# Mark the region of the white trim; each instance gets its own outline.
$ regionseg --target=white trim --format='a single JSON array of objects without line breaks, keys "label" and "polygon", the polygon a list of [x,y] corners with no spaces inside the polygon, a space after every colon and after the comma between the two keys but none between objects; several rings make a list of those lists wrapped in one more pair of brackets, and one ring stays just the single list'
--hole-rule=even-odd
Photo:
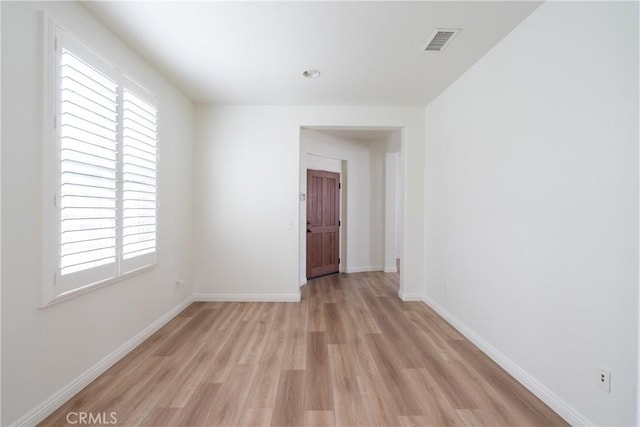
[{"label": "white trim", "polygon": [[164,326],[189,305],[193,302],[193,296],[190,296],[174,307],[139,333],[127,341],[114,351],[105,357],[82,374],[55,393],[17,420],[10,424],[12,426],[31,426],[36,425],[41,422],[75,395],[105,372],[117,362],[129,353],[154,333]]},{"label": "white trim", "polygon": [[382,271],[384,270],[383,266],[362,266],[358,267],[346,267],[345,269],[345,273],[350,273],[369,272],[375,272]]},{"label": "white trim", "polygon": [[296,293],[286,294],[209,294],[197,293],[193,295],[194,301],[199,302],[299,302],[301,299],[301,292]]},{"label": "white trim", "polygon": [[532,375],[502,353],[464,323],[437,303],[424,294],[422,301],[448,322],[470,341],[513,377],[569,423],[574,426],[594,426],[596,425],[577,410],[566,402],[550,389],[541,383]]},{"label": "white trim", "polygon": [[383,271],[383,272],[388,273],[397,273],[397,268],[395,267],[385,267]]},{"label": "white trim", "polygon": [[406,302],[411,301],[419,301],[423,302],[424,300],[424,295],[420,293],[405,293],[401,291],[400,290],[398,295],[401,300]]},{"label": "white trim", "polygon": [[42,274],[42,284],[41,307],[55,298],[55,292],[53,283],[55,279],[57,250],[55,234],[57,229],[57,211],[53,203],[56,192],[57,183],[52,185],[57,178],[55,166],[57,162],[51,160],[57,158],[57,130],[54,124],[57,120],[56,105],[56,84],[57,55],[55,50],[56,30],[56,24],[41,10],[40,15],[42,34],[42,123],[42,156],[41,160],[42,170],[42,261],[43,265]]},{"label": "white trim", "polygon": [[47,302],[43,302],[39,307],[40,309],[44,309],[50,306],[88,292],[90,292],[96,289],[113,284],[151,270],[157,266],[157,263],[136,269],[135,269],[121,275],[90,284],[65,292],[54,297]]}]

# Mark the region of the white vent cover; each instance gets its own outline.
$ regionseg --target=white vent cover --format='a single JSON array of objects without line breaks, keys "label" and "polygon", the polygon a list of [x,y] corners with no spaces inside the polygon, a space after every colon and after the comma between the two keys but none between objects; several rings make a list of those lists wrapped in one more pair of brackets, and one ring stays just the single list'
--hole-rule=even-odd
[{"label": "white vent cover", "polygon": [[443,29],[439,28],[432,34],[425,46],[423,50],[429,52],[440,52],[444,50],[461,30],[462,29]]}]

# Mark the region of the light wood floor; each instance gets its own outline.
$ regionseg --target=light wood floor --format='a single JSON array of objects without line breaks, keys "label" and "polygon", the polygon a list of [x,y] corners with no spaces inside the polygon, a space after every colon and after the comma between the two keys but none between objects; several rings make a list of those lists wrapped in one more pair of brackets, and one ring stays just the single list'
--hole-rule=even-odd
[{"label": "light wood floor", "polygon": [[178,426],[318,425],[403,426],[432,425],[540,426],[567,425],[564,421],[422,303],[403,303],[398,297],[398,274],[360,273],[348,275],[334,275],[310,281],[304,288],[301,303],[194,303],[183,312],[44,421],[43,426],[65,426],[68,412],[117,413],[117,425]]}]

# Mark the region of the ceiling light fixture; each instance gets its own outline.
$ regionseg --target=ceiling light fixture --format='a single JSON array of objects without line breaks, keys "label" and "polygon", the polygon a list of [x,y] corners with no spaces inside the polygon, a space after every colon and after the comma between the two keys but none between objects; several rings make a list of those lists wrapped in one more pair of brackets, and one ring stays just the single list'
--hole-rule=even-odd
[{"label": "ceiling light fixture", "polygon": [[319,77],[321,72],[315,69],[308,69],[310,70],[305,70],[302,74],[304,77],[314,79]]}]

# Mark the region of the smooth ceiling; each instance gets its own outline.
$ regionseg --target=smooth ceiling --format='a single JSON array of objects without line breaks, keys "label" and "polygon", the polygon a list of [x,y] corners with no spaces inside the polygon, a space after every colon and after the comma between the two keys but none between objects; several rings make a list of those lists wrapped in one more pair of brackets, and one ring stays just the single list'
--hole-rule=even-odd
[{"label": "smooth ceiling", "polygon": [[[419,2],[135,2],[83,2],[90,11],[196,103],[223,104],[425,106],[437,96],[534,10],[541,3],[524,1]],[[421,51],[430,36],[438,27],[463,29],[445,52],[429,53]],[[319,69],[323,75],[317,79],[302,78],[302,71],[310,68]]]}]

